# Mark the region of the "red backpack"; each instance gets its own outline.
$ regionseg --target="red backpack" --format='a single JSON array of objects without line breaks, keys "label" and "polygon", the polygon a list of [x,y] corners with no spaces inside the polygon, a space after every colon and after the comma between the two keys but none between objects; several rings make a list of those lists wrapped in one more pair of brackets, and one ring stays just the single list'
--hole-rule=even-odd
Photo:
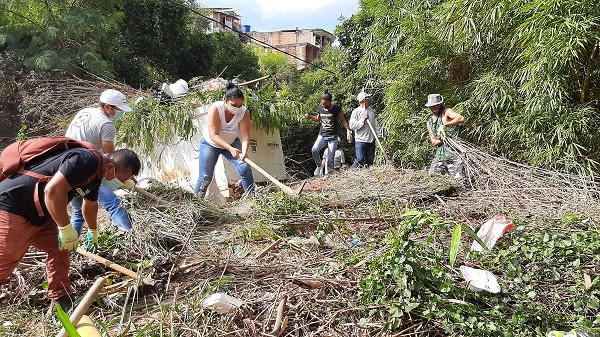
[{"label": "red backpack", "polygon": [[40,217],[45,216],[39,200],[38,186],[40,182],[45,183],[49,181],[54,176],[48,176],[23,169],[28,164],[54,153],[58,153],[73,148],[85,148],[91,151],[99,160],[99,164],[95,173],[84,182],[72,188],[85,186],[94,180],[99,176],[102,165],[102,156],[98,150],[91,143],[66,137],[43,137],[39,138],[15,142],[7,146],[0,154],[0,165],[2,168],[2,173],[0,176],[0,182],[14,174],[22,174],[37,178],[39,181],[35,184],[34,201]]}]

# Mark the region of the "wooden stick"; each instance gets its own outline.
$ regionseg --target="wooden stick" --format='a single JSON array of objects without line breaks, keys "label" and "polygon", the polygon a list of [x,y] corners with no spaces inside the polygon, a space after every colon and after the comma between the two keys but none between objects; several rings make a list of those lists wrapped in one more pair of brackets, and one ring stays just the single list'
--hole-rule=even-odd
[{"label": "wooden stick", "polygon": [[256,79],[239,84],[238,86],[245,86],[257,83],[269,78],[272,75],[267,75]]},{"label": "wooden stick", "polygon": [[256,260],[261,258],[283,241],[282,238],[280,238],[274,242],[254,257],[255,261]]},{"label": "wooden stick", "polygon": [[366,119],[366,123],[367,123],[372,132],[376,142],[384,156],[386,161],[386,164],[390,164],[390,161],[381,143],[378,138],[376,133],[369,119]]},{"label": "wooden stick", "polygon": [[272,336],[278,337],[282,334],[282,330],[283,316],[286,303],[287,299],[287,295],[284,295],[279,304],[277,310],[277,314],[275,324],[273,329],[271,333]]},{"label": "wooden stick", "polygon": [[285,185],[275,178],[268,173],[248,158],[246,158],[243,160],[253,168],[262,174],[280,188],[281,190],[290,195],[297,195],[297,192],[295,191],[291,188]]},{"label": "wooden stick", "polygon": [[143,189],[136,186],[135,189],[135,191],[139,193],[148,198],[164,204],[169,204],[169,202],[165,201],[165,200]]},{"label": "wooden stick", "polygon": [[77,253],[92,259],[99,263],[120,273],[130,277],[134,279],[139,279],[145,284],[153,286],[157,283],[152,280],[145,278],[141,277],[135,272],[122,266],[104,258],[98,255],[88,252],[79,246],[77,249]]},{"label": "wooden stick", "polygon": [[[82,317],[86,312],[94,301],[106,283],[106,278],[100,276],[86,294],[82,300],[72,313],[69,318],[72,323],[76,326],[79,322]],[[66,337],[68,332],[63,328],[55,337]]]}]

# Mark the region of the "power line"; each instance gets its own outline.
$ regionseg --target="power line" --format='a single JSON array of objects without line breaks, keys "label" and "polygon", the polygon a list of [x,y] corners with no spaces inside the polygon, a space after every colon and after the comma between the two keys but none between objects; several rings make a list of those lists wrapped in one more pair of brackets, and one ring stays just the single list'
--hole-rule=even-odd
[{"label": "power line", "polygon": [[186,8],[190,11],[210,21],[217,23],[221,25],[225,28],[237,33],[245,36],[252,40],[276,50],[286,55],[290,56],[294,58],[317,68],[328,72],[332,74],[337,75],[335,72],[329,70],[310,62],[278,48],[270,44],[255,38],[250,35],[243,32],[232,27],[228,27],[223,23],[205,15],[187,5],[174,1],[173,2],[180,6],[184,6]]}]

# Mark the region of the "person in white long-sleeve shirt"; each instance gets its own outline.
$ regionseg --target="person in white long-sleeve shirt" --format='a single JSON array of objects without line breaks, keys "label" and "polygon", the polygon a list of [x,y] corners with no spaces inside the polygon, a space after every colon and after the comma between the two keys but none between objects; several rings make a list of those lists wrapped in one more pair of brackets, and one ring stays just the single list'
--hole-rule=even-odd
[{"label": "person in white long-sleeve shirt", "polygon": [[[352,113],[349,123],[350,129],[354,131],[355,135],[356,158],[351,168],[356,168],[364,162],[364,165],[369,166],[373,165],[376,145],[375,144],[375,137],[379,138],[381,142],[383,139],[378,124],[375,118],[374,111],[369,106],[369,95],[364,92],[362,92],[356,97],[360,104]],[[367,122],[368,119],[375,131],[375,136],[373,133]]]}]

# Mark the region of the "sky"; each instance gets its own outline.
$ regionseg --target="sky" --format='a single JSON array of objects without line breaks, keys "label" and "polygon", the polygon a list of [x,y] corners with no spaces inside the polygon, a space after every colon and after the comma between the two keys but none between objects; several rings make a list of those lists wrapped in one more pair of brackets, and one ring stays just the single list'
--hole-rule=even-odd
[{"label": "sky", "polygon": [[339,24],[339,16],[347,18],[358,11],[358,4],[359,0],[219,0],[199,0],[200,4],[205,7],[229,7],[237,9],[242,18],[242,25],[251,25],[251,31],[272,31],[285,29],[306,28],[321,28],[333,33],[336,25]]}]

